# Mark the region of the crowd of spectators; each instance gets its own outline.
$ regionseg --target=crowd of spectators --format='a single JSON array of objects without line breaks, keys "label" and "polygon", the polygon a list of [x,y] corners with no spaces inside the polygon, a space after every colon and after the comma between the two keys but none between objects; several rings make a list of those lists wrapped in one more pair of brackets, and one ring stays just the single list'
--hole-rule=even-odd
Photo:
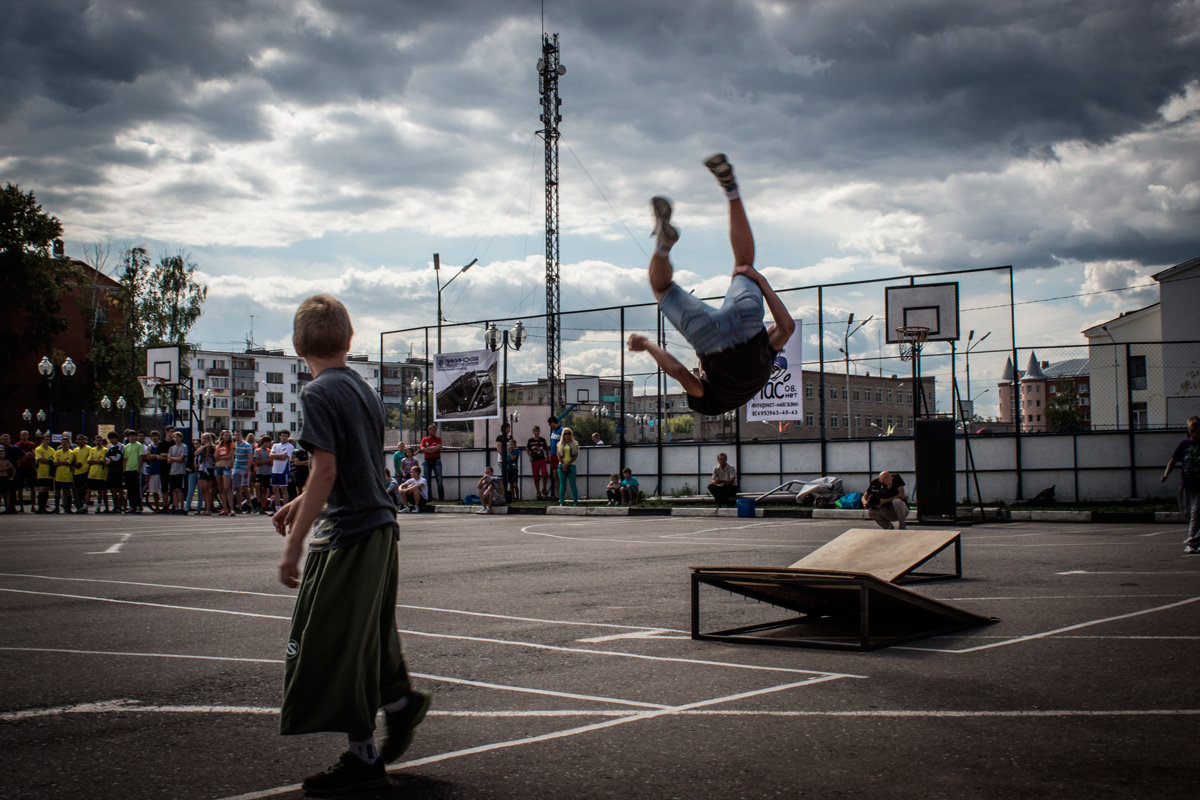
[{"label": "crowd of spectators", "polygon": [[309,453],[295,447],[288,430],[279,433],[276,441],[270,434],[207,432],[188,442],[184,433],[168,425],[161,431],[129,430],[94,436],[44,433],[36,442],[27,431],[21,431],[15,443],[9,434],[0,434],[0,498],[7,513],[57,513],[139,514],[143,513],[219,515],[270,514],[303,490],[309,471]]}]

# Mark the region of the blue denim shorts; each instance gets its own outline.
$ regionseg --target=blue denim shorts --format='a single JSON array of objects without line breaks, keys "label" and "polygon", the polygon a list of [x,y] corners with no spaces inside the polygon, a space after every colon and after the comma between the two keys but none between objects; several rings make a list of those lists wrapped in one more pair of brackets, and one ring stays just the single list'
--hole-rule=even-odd
[{"label": "blue denim shorts", "polygon": [[685,291],[674,282],[660,300],[659,306],[663,314],[684,337],[700,356],[722,351],[749,340],[763,330],[764,304],[761,288],[745,275],[737,275],[732,278],[723,303],[719,308],[713,307]]}]

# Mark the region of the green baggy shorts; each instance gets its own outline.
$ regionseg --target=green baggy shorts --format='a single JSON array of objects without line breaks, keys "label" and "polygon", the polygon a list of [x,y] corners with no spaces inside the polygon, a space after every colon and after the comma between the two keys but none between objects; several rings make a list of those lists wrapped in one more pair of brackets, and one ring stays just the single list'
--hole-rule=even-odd
[{"label": "green baggy shorts", "polygon": [[325,732],[367,733],[375,729],[376,710],[407,695],[411,682],[402,654],[395,620],[398,574],[396,528],[388,524],[348,547],[308,553],[292,619],[286,654],[280,733],[286,735]]}]

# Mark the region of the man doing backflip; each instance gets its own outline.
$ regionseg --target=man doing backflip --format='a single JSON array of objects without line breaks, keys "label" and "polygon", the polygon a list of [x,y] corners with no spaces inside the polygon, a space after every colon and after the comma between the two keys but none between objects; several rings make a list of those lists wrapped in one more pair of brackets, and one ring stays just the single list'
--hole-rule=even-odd
[{"label": "man doing backflip", "polygon": [[[669,251],[679,238],[678,230],[670,223],[672,207],[665,197],[654,197],[651,202],[655,220],[656,248],[649,265],[649,281],[663,315],[679,330],[696,352],[700,362],[700,376],[696,376],[668,352],[640,334],[632,334],[628,341],[629,350],[649,352],[664,372],[679,382],[687,394],[689,407],[700,414],[715,415],[742,405],[760,391],[770,376],[776,354],[783,348],[796,327],[792,317],[766,280],[754,267],[754,241],[731,167],[724,154],[716,154],[704,161],[725,191],[729,206],[730,238],[735,264],[729,289],[721,308],[713,308],[675,284]],[[774,321],[771,326],[763,327],[764,299]]]}]

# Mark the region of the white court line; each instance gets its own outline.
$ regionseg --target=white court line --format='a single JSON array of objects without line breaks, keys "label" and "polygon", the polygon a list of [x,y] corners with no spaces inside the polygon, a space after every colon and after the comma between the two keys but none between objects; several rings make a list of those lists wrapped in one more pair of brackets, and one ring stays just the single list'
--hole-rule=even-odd
[{"label": "white court line", "polygon": [[973,596],[937,598],[945,602],[956,601],[1014,601],[1037,600],[1079,600],[1102,599],[1136,599],[1182,597],[1190,596],[1183,593],[1170,593],[1168,594],[1129,594],[1107,595],[1064,595],[1042,596],[1031,595],[1015,596],[989,596],[977,597]]},{"label": "white court line", "polygon": [[[709,716],[807,718],[1020,718],[1200,716],[1200,709],[1018,709],[1014,710],[876,709],[829,711],[815,710],[693,709],[672,712],[679,716]],[[240,714],[256,716],[274,716],[280,713],[279,707],[195,705],[143,705],[133,699],[117,699],[37,709],[26,709],[10,712],[0,712],[0,722],[13,722],[74,714],[140,713],[177,714]],[[622,710],[587,709],[556,709],[552,710],[430,710],[426,716],[452,718],[531,718],[594,717],[628,717],[630,712]]]},{"label": "white court line", "polygon": [[[389,772],[421,766],[460,757],[569,737],[630,723],[652,719],[721,703],[725,703],[836,679],[830,675],[777,686],[650,711],[549,733],[477,746],[401,763],[388,768]],[[297,784],[230,797],[223,800],[255,800],[294,791],[302,787]]]},{"label": "white court line", "polygon": [[[653,634],[666,633],[687,633],[687,631],[653,626],[640,626],[584,621],[560,620],[516,616],[493,613],[400,604],[398,608],[414,610],[554,625],[604,628]],[[246,590],[239,590],[120,580],[50,576],[22,573],[0,573],[0,577],[16,577],[57,581],[96,583],[185,590],[200,592],[231,594],[295,600],[295,594],[258,592]]]},{"label": "white court line", "polygon": [[1169,533],[1173,533],[1177,534],[1180,532],[1177,530],[1162,530],[1138,535],[1142,538],[1146,538],[1153,537]]},{"label": "white court line", "polygon": [[1101,571],[1079,570],[1071,570],[1067,571],[1059,572],[1053,574],[1060,576],[1087,575],[1200,575],[1200,570],[1155,571]]},{"label": "white court line", "polygon": [[121,535],[121,538],[119,542],[115,543],[105,550],[101,551],[93,551],[85,554],[114,554],[119,553],[124,543],[134,535],[131,533],[126,533]]},{"label": "white court line", "polygon": [[[752,665],[674,657],[654,656],[632,653],[575,648],[520,641],[461,635],[434,633],[404,629],[398,629],[401,635],[430,637],[508,646],[522,647],[577,654],[595,655],[680,663],[799,674],[832,675],[838,677],[866,678],[866,676],[810,670]],[[97,601],[101,602],[230,615],[273,620],[290,620],[290,616],[271,615],[249,612],[185,606],[99,597],[6,588],[0,587],[0,592],[4,592]]]},{"label": "white court line", "polygon": [[1200,595],[1173,603],[1114,616],[1084,622],[1052,630],[959,650],[950,650],[935,648],[925,648],[901,645],[895,647],[900,649],[955,654],[966,654],[1044,638],[1067,632],[1110,622],[1122,620],[1183,606],[1200,600]]},{"label": "white court line", "polygon": [[532,530],[534,528],[546,526],[560,527],[593,524],[580,522],[568,523],[536,523],[521,527],[520,531],[528,535],[572,541],[621,543],[652,546],[665,544],[680,545],[703,545],[727,547],[731,544],[747,547],[776,549],[796,546],[791,542],[782,542],[771,544],[756,544],[732,538],[682,541],[668,537],[691,534],[675,534],[665,535],[648,540],[644,539],[631,539],[596,536],[570,536]]}]

